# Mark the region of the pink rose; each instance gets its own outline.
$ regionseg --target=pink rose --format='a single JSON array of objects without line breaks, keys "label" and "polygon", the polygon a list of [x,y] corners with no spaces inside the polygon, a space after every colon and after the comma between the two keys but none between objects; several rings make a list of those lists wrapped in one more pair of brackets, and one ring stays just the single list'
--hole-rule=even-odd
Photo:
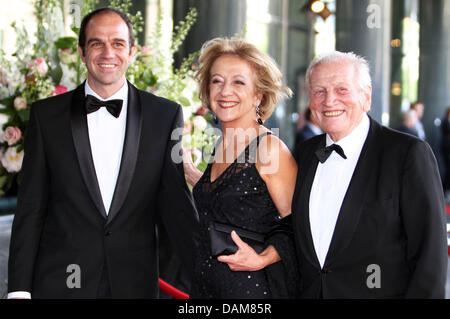
[{"label": "pink rose", "polygon": [[4,141],[8,143],[8,145],[13,145],[18,142],[21,138],[22,137],[22,133],[20,129],[18,127],[14,127],[10,126],[6,128],[3,137]]},{"label": "pink rose", "polygon": [[193,118],[193,123],[194,127],[200,130],[200,131],[204,131],[207,127],[207,122],[203,116],[198,115]]},{"label": "pink rose", "polygon": [[61,94],[67,92],[67,88],[65,86],[61,85],[57,85],[56,84],[55,89],[51,94],[52,96]]},{"label": "pink rose", "polygon": [[23,160],[24,152],[23,150],[18,153],[16,147],[9,147],[3,155],[2,153],[1,159],[1,163],[4,168],[10,173],[19,172],[21,169]]},{"label": "pink rose", "polygon": [[14,99],[14,106],[16,110],[22,110],[27,108],[27,101],[25,97],[21,97],[19,96]]},{"label": "pink rose", "polygon": [[29,66],[30,70],[37,70],[38,73],[42,75],[46,74],[48,70],[48,67],[44,59],[45,58],[39,57],[37,58],[36,58],[29,63]]}]

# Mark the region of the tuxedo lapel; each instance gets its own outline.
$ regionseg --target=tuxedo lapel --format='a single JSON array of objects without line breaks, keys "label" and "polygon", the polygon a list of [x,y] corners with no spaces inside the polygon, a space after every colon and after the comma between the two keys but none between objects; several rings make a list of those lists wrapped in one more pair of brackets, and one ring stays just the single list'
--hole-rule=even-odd
[{"label": "tuxedo lapel", "polygon": [[97,178],[93,161],[92,152],[91,152],[86,113],[84,106],[85,95],[84,90],[84,82],[75,89],[72,99],[71,110],[71,118],[70,116],[73,140],[82,176],[85,182],[87,189],[90,194],[93,201],[98,210],[106,220],[107,216],[103,203]]},{"label": "tuxedo lapel", "polygon": [[107,224],[109,224],[116,215],[122,206],[128,193],[128,191],[134,175],[137,159],[140,141],[142,122],[142,108],[140,99],[136,88],[127,81],[129,87],[128,94],[128,101],[127,112],[126,129],[120,169],[116,185],[113,198],[108,216]]},{"label": "tuxedo lapel", "polygon": [[372,174],[376,173],[375,165],[377,165],[377,152],[378,146],[376,142],[376,136],[379,130],[380,125],[370,118],[370,125],[369,132],[363,147],[354,172],[341,207],[324,266],[325,267],[349,245],[358,224],[360,215],[362,211],[368,189],[368,181],[372,178]]},{"label": "tuxedo lapel", "polygon": [[[299,242],[302,247],[301,248],[309,262],[314,265],[320,266],[315,250],[311,231],[309,215],[309,203],[311,190],[317,168],[319,162],[317,158],[314,154],[315,149],[325,146],[326,140],[324,134],[322,139],[312,147],[311,151],[307,152],[309,155],[307,159],[301,163],[299,168],[300,172],[298,183],[300,184],[300,188],[296,188],[296,193],[294,196],[294,202],[297,208],[292,210],[295,212],[294,216],[296,228],[300,230],[298,234],[300,238]],[[306,174],[301,174],[302,171]]]}]

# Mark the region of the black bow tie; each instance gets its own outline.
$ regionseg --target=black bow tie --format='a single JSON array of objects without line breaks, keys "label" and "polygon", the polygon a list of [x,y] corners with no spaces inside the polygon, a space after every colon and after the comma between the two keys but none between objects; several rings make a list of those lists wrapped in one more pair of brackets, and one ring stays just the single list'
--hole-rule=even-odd
[{"label": "black bow tie", "polygon": [[340,146],[336,144],[332,144],[332,145],[318,149],[315,153],[315,154],[321,163],[323,163],[326,161],[333,151],[336,151],[341,157],[345,159],[347,158],[343,150]]},{"label": "black bow tie", "polygon": [[122,108],[123,100],[119,99],[112,100],[102,101],[91,95],[87,95],[86,97],[85,104],[87,114],[97,111],[101,107],[106,107],[110,114],[117,118],[120,114]]}]

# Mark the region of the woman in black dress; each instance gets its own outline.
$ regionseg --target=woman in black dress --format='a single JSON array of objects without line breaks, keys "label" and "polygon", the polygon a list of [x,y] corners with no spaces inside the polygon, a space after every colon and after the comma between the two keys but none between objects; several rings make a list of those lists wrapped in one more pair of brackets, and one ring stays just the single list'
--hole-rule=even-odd
[{"label": "woman in black dress", "polygon": [[[203,175],[193,165],[189,158],[185,156],[185,172],[187,181],[194,186],[193,191],[200,219],[200,228],[197,253],[191,290],[191,298],[262,298],[289,297],[284,293],[280,293],[277,288],[286,284],[273,281],[281,280],[279,275],[288,272],[285,267],[294,267],[295,257],[289,253],[290,247],[289,238],[285,238],[277,245],[267,242],[264,250],[259,254],[233,231],[230,235],[239,249],[234,254],[215,257],[211,251],[211,243],[209,235],[211,222],[218,222],[238,228],[266,235],[283,219],[290,214],[292,197],[297,173],[297,166],[290,152],[284,143],[263,126],[263,121],[269,117],[282,97],[291,95],[290,89],[282,85],[282,76],[272,59],[244,40],[217,38],[208,42],[203,46],[197,78],[200,88],[200,97],[202,101],[222,123],[222,135],[209,164]],[[272,266],[281,264],[276,275],[267,272]]]}]

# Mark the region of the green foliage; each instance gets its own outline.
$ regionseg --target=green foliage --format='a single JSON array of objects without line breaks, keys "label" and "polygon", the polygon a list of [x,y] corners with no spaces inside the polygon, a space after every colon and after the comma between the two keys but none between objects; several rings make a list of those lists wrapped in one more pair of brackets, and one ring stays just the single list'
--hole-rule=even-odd
[{"label": "green foliage", "polygon": [[78,43],[77,38],[68,36],[64,37],[62,37],[58,39],[53,43],[55,43],[55,47],[60,50],[68,49],[76,47]]},{"label": "green foliage", "polygon": [[134,37],[137,39],[139,34],[143,31],[144,22],[141,11],[138,11],[134,14],[130,14],[130,9],[132,6],[132,1],[130,0],[111,0],[110,3],[110,7],[117,9],[127,14],[128,17],[133,26],[134,33]]}]

